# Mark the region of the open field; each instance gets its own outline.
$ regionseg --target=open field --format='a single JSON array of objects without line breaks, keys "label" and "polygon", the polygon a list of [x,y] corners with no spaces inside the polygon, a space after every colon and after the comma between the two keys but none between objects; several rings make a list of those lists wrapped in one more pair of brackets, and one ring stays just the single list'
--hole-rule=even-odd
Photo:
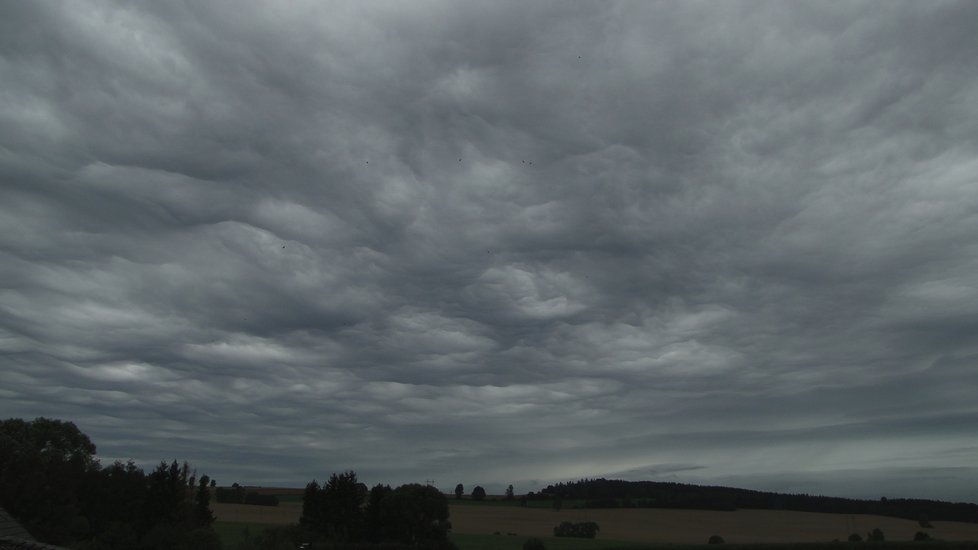
[{"label": "open field", "polygon": [[263,495],[273,495],[277,497],[280,502],[301,502],[303,498],[304,490],[303,488],[270,488],[262,487],[260,488],[247,488],[248,491],[253,491]]},{"label": "open field", "polygon": [[[572,539],[551,537],[542,539],[547,550],[715,550],[718,546],[705,544],[685,545],[680,544],[646,543],[615,541],[603,539]],[[451,540],[462,550],[521,550],[526,537],[517,537],[482,535],[452,535]],[[859,550],[867,547],[860,543],[841,543],[823,542],[821,543],[786,543],[726,544],[721,547],[727,550]],[[872,543],[869,547],[875,550],[920,550],[924,548],[928,550],[975,550],[978,546],[972,542],[939,542],[919,543],[903,541],[893,542]]]},{"label": "open field", "polygon": [[[589,539],[571,538],[541,537],[547,550],[646,550],[650,547],[634,542],[613,541],[605,539]],[[450,537],[451,541],[462,550],[522,550],[522,546],[528,537],[520,536],[459,534],[453,533]],[[678,547],[676,548],[661,548],[658,550],[695,550]]]},{"label": "open field", "polygon": [[260,534],[266,527],[273,527],[273,525],[255,523],[218,521],[213,524],[213,529],[221,539],[224,548],[229,549],[233,549],[244,541],[246,531],[253,536]]},{"label": "open field", "polygon": [[[497,531],[502,534],[495,544],[505,544],[502,539],[523,539],[530,536],[550,537],[554,526],[564,521],[594,521],[600,525],[599,539],[664,544],[702,544],[713,534],[721,535],[728,543],[787,543],[845,541],[852,532],[864,536],[876,526],[883,531],[888,541],[909,541],[917,531],[927,531],[933,538],[947,541],[978,540],[978,524],[934,521],[932,529],[923,529],[914,521],[880,516],[761,510],[739,510],[732,512],[662,509],[564,509],[558,512],[548,509],[495,505],[479,505],[469,502],[463,504],[450,501],[450,517],[455,535],[492,535]],[[301,512],[301,499],[284,501],[276,507],[213,503],[211,507],[219,521],[273,525],[297,522]],[[286,494],[290,490],[268,489],[269,494]],[[508,537],[506,533],[516,533],[518,537]]]},{"label": "open field", "polygon": [[713,534],[721,535],[728,543],[772,543],[845,541],[852,532],[864,535],[878,526],[885,533],[887,540],[911,540],[916,531],[927,531],[933,538],[945,540],[978,540],[978,524],[935,521],[933,529],[923,529],[914,521],[870,515],[850,515],[764,510],[740,510],[732,512],[662,509],[565,509],[559,512],[541,509],[494,506],[451,505],[453,533],[468,534],[516,533],[520,536],[551,537],[553,527],[564,521],[594,521],[600,525],[599,538],[623,541],[688,544],[702,544]]},{"label": "open field", "polygon": [[[450,504],[454,506],[493,506],[516,507],[523,507],[518,499],[511,500],[507,500],[502,497],[493,497],[482,500],[476,500],[466,497],[460,500],[454,498],[454,496],[448,496]],[[549,510],[553,508],[553,501],[549,500],[530,500],[526,502],[525,507],[532,508],[541,508]],[[567,499],[562,502],[562,507],[567,508],[574,508],[583,507],[587,501],[583,499]]]},{"label": "open field", "polygon": [[263,506],[212,502],[210,507],[219,522],[246,523],[253,523],[271,525],[279,525],[297,522],[302,512],[302,504],[300,500],[291,502],[282,502],[277,506]]}]

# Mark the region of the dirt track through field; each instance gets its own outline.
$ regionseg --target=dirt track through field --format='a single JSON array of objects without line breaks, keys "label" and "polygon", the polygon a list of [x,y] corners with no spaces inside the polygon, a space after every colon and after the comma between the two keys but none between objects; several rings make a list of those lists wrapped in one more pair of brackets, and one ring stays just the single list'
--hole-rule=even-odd
[{"label": "dirt track through field", "polygon": [[[556,512],[552,510],[501,506],[449,505],[453,532],[463,534],[515,533],[521,536],[552,536],[553,527],[564,521],[594,521],[600,525],[599,538],[626,541],[677,543],[704,543],[712,534],[720,535],[728,542],[827,542],[836,539],[844,541],[854,532],[863,535],[879,526],[888,540],[911,540],[917,531],[927,531],[933,538],[945,540],[978,540],[978,524],[934,521],[934,529],[923,529],[914,521],[870,515],[852,515],[760,510],[740,510],[733,512],[661,509],[569,509]],[[301,513],[301,502],[283,502],[277,507],[214,503],[210,505],[219,521],[276,524],[296,523]]]}]

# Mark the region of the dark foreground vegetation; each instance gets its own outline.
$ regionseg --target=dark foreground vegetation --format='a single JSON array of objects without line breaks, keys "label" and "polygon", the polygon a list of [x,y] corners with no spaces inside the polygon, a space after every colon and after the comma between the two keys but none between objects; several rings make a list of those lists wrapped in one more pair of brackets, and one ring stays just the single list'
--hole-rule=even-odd
[{"label": "dark foreground vegetation", "polygon": [[572,500],[581,500],[580,508],[612,508],[625,507],[692,509],[730,511],[740,508],[854,514],[870,514],[908,519],[920,522],[925,528],[930,521],[978,522],[978,504],[916,499],[899,499],[861,500],[800,494],[782,494],[724,487],[702,486],[675,483],[597,479],[586,479],[580,481],[551,485],[537,493],[528,493],[525,498],[531,501],[548,500],[556,502]]},{"label": "dark foreground vegetation", "polygon": [[73,423],[41,418],[31,421],[12,419],[0,421],[0,505],[15,518],[39,541],[86,550],[208,550],[221,548],[220,539],[211,528],[214,518],[209,508],[208,475],[199,476],[186,462],[162,462],[149,475],[131,462],[101,466],[95,457],[96,447]]},{"label": "dark foreground vegetation", "polygon": [[555,537],[572,537],[594,539],[600,529],[596,522],[582,522],[574,523],[565,521],[559,525],[554,527],[553,532]]},{"label": "dark foreground vegetation", "polygon": [[379,484],[368,490],[364,484],[358,482],[354,471],[334,474],[322,486],[315,480],[309,483],[304,492],[302,515],[295,534],[306,538],[313,546],[329,544],[329,548],[417,548],[446,549],[455,547],[447,540],[450,526],[447,498],[437,488],[416,484],[406,484],[393,489],[389,486]]},{"label": "dark foreground vegetation", "polygon": [[[285,526],[260,526],[254,530],[250,527],[224,533],[231,547],[238,550],[290,550],[299,548],[341,550],[451,550],[456,547],[448,539],[449,528],[447,498],[435,488],[416,484],[403,485],[393,489],[386,485],[377,485],[371,489],[358,482],[355,472],[350,471],[339,474],[334,474],[321,486],[316,480],[308,483],[303,496],[302,514],[299,523]],[[234,524],[220,524],[221,531],[233,529]]]},{"label": "dark foreground vegetation", "polygon": [[[13,419],[0,421],[0,505],[39,541],[84,550],[221,550],[221,538],[213,528],[215,518],[210,509],[211,488],[223,502],[275,506],[279,499],[234,485],[230,489],[217,488],[207,475],[198,475],[187,462],[162,462],[149,475],[132,462],[102,466],[95,457],[96,445],[71,422],[39,418],[32,421]],[[303,500],[303,512],[299,524],[268,528],[239,537],[234,547],[244,550],[271,550],[309,548],[392,550],[402,548],[441,550],[455,548],[448,540],[449,528],[447,498],[433,487],[413,484],[393,488],[379,484],[368,491],[352,471],[333,475],[321,487],[315,480],[307,486]]]}]

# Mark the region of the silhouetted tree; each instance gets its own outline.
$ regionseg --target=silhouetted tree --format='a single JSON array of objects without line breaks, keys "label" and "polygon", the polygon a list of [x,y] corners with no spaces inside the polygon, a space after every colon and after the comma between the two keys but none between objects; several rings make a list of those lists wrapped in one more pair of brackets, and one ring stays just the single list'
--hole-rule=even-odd
[{"label": "silhouetted tree", "polygon": [[481,501],[486,497],[486,492],[482,486],[476,486],[473,490],[470,497],[474,500]]},{"label": "silhouetted tree", "polygon": [[78,497],[80,486],[86,476],[98,471],[98,462],[95,457],[96,447],[73,423],[40,417],[34,420],[10,419],[0,421],[0,504],[37,538],[54,543],[64,543],[87,534],[89,526],[80,509]]},{"label": "silhouetted tree", "polygon": [[193,524],[194,528],[206,527],[210,527],[215,520],[213,513],[209,508],[210,500],[210,493],[208,487],[209,478],[206,474],[200,478],[199,485],[195,498]]},{"label": "silhouetted tree", "polygon": [[505,492],[505,496],[506,500],[513,500],[514,498],[514,488],[512,484],[510,484],[507,488]]},{"label": "silhouetted tree", "polygon": [[89,523],[89,534],[98,539],[117,540],[119,549],[125,547],[125,541],[138,539],[137,527],[141,520],[141,511],[144,506],[147,495],[147,482],[145,473],[131,461],[124,464],[117,461],[111,465],[88,475],[79,493],[79,503]]},{"label": "silhouetted tree", "polygon": [[356,472],[348,471],[341,474],[332,474],[330,478],[324,487],[324,503],[329,533],[332,538],[341,542],[358,541],[362,533],[362,521],[361,508],[364,499],[364,495],[357,481]]},{"label": "silhouetted tree", "polygon": [[848,541],[852,543],[859,543],[863,541],[863,540],[862,536],[857,533],[853,533],[848,537]]},{"label": "silhouetted tree", "polygon": [[712,535],[708,540],[708,544],[724,544],[725,542],[723,538],[721,536],[717,535]]},{"label": "silhouetted tree", "polygon": [[321,488],[317,481],[314,480],[307,484],[303,496],[302,512],[299,521],[300,526],[315,531],[325,532],[326,519],[322,493]]},{"label": "silhouetted tree", "polygon": [[[187,495],[186,487],[189,470],[189,466],[186,462],[182,468],[175,459],[169,465],[163,460],[147,478],[147,498],[143,508],[139,532],[148,533],[154,526],[163,525],[168,528],[178,525],[187,515],[186,501]],[[158,528],[155,537],[165,538]]]},{"label": "silhouetted tree", "polygon": [[415,544],[423,542],[446,542],[450,526],[447,500],[443,494],[433,487],[416,484],[409,484],[400,486],[384,496],[380,506],[380,516],[385,540],[395,540],[404,544]]},{"label": "silhouetted tree", "polygon": [[367,500],[367,504],[365,512],[365,537],[368,541],[376,543],[382,541],[385,537],[383,521],[384,515],[382,504],[384,500],[392,491],[389,485],[376,484],[370,491]]},{"label": "silhouetted tree", "polygon": [[881,542],[885,540],[884,533],[877,527],[872,530],[867,536],[867,540],[873,542]]},{"label": "silhouetted tree", "polygon": [[463,496],[464,492],[464,488],[462,483],[458,483],[455,488],[454,492],[455,494],[456,500],[461,500]]},{"label": "silhouetted tree", "polygon": [[220,543],[209,526],[214,520],[209,508],[208,476],[202,476],[197,488],[197,475],[186,462],[162,463],[148,476],[131,461],[101,468],[94,456],[96,446],[70,422],[39,418],[32,421],[13,419],[0,421],[0,504],[37,538],[45,542],[93,550],[176,548],[218,548]]}]

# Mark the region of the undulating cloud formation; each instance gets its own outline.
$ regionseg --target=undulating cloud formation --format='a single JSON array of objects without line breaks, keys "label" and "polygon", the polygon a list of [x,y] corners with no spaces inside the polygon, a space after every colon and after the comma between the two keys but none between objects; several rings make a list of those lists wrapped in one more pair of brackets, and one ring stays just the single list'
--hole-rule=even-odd
[{"label": "undulating cloud formation", "polygon": [[0,15],[0,417],[71,419],[97,443],[102,461],[186,459],[221,482],[295,485],[352,467],[370,484],[436,480],[436,485],[536,490],[550,481],[602,476],[711,483],[794,492],[978,501],[978,8],[975,2],[249,2],[38,1],[4,3]]}]

